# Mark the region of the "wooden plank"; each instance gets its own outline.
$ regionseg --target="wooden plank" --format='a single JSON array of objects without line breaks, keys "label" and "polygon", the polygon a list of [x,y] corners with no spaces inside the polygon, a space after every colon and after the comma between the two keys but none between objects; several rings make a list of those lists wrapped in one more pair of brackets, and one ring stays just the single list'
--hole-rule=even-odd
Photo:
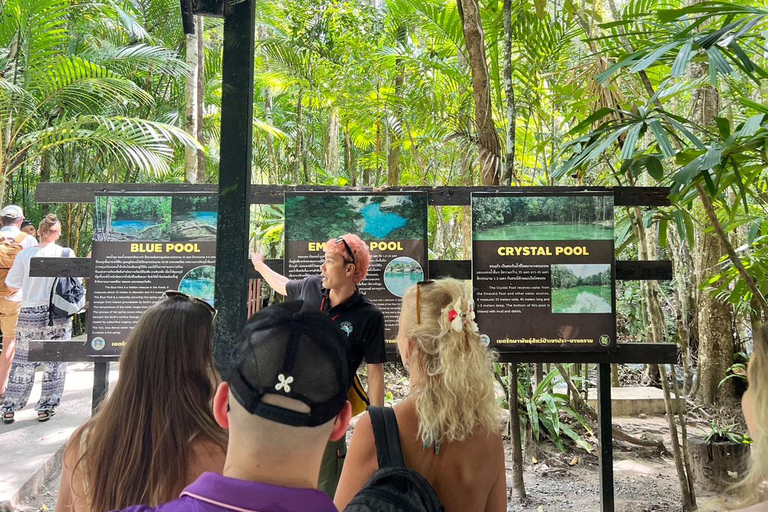
[{"label": "wooden plank", "polygon": [[620,260],[616,262],[616,279],[620,281],[637,280],[672,280],[673,274],[672,262],[664,260],[648,261],[626,260]]},{"label": "wooden plank", "polygon": [[[29,361],[57,361],[64,362],[91,361],[105,358],[94,358],[87,355],[86,350],[87,336],[83,335],[71,340],[32,340],[29,344]],[[106,359],[117,360],[120,356],[114,356]]]},{"label": "wooden plank", "polygon": [[42,182],[37,184],[35,194],[35,200],[39,203],[92,203],[96,192],[106,193],[139,194],[153,194],[157,195],[170,194],[218,194],[218,186],[214,184],[203,184],[197,185],[173,183],[155,183],[151,184],[143,183],[58,183]]},{"label": "wooden plank", "polygon": [[91,267],[92,263],[90,258],[36,258],[30,259],[30,276],[35,277],[89,277],[91,272]]},{"label": "wooden plank", "polygon": [[[666,260],[652,261],[620,260],[616,262],[616,280],[671,280],[673,276],[672,262]],[[458,279],[471,279],[471,260],[429,260],[429,279],[436,279],[444,277],[452,277]],[[279,273],[283,274],[283,259],[269,259],[265,261],[269,267]],[[262,277],[255,270],[252,265],[248,265],[249,278],[257,278]]]},{"label": "wooden plank", "polygon": [[619,343],[615,352],[605,353],[573,352],[543,352],[533,353],[513,352],[499,348],[499,362],[538,363],[542,362],[551,363],[627,363],[650,364],[675,364],[678,359],[678,348],[676,344],[666,343]]},{"label": "wooden plank", "polygon": [[[670,205],[669,187],[461,187],[394,187],[379,189],[365,187],[339,187],[306,185],[294,186],[270,185],[250,185],[250,203],[255,204],[283,204],[285,192],[342,192],[347,193],[362,192],[367,193],[412,192],[417,191],[429,193],[429,203],[434,206],[453,205],[469,205],[471,192],[504,192],[508,193],[555,192],[597,192],[614,191],[615,206],[644,206],[653,207]],[[210,184],[192,185],[187,184],[91,183],[44,183],[37,184],[35,200],[40,203],[92,203],[95,192],[117,192],[129,194],[174,194],[185,193],[194,194],[209,193],[216,194],[219,186]]]},{"label": "wooden plank", "polygon": [[381,189],[302,185],[296,186],[262,185],[253,187],[251,199],[254,204],[283,204],[285,192],[362,192],[375,193],[420,191],[429,193],[429,204],[436,206],[449,205],[469,205],[471,192],[529,193],[577,192],[600,192],[613,191],[615,195],[615,206],[667,206],[671,204],[668,187],[509,187],[389,187]]},{"label": "wooden plank", "polygon": [[[91,270],[91,260],[87,258],[31,258],[30,275],[36,277],[54,277],[58,276],[89,277]],[[663,260],[653,261],[618,260],[616,264],[616,280],[671,280],[673,276],[672,262]],[[471,260],[429,260],[429,273],[431,280],[443,277],[453,277],[457,279],[471,279]],[[269,259],[265,261],[271,269],[283,274],[283,259]],[[249,262],[248,267],[248,278],[256,278],[261,277]]]}]

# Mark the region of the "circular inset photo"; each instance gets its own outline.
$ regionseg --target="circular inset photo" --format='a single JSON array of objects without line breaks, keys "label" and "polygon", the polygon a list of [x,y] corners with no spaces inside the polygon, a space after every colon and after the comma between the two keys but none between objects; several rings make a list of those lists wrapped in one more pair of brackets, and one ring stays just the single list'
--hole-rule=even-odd
[{"label": "circular inset photo", "polygon": [[106,345],[105,340],[101,337],[96,337],[92,340],[91,344],[93,349],[98,351],[102,350],[105,346]]},{"label": "circular inset photo", "polygon": [[490,343],[490,337],[486,334],[481,334],[480,337],[481,344],[485,347],[489,347]]},{"label": "circular inset photo", "polygon": [[215,267],[210,265],[204,265],[193,268],[185,274],[179,284],[178,290],[190,296],[199,298],[214,306],[214,291]]},{"label": "circular inset photo", "polygon": [[402,298],[406,290],[420,281],[424,281],[424,272],[420,264],[412,258],[408,257],[398,257],[389,262],[384,271],[384,283],[388,291],[394,295]]}]

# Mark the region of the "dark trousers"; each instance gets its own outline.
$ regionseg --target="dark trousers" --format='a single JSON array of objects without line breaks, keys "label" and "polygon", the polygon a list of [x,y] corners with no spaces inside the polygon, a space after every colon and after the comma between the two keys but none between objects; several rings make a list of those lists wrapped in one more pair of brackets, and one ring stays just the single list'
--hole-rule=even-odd
[{"label": "dark trousers", "polygon": [[346,441],[346,435],[337,441],[331,441],[327,444],[324,452],[320,470],[318,485],[319,490],[323,491],[332,499],[334,498],[346,455],[347,450]]}]

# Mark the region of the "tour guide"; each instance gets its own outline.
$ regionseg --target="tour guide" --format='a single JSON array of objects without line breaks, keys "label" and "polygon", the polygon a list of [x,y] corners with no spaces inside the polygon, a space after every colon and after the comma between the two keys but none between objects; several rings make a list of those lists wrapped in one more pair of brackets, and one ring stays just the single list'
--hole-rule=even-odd
[{"label": "tour guide", "polygon": [[[301,280],[291,280],[269,268],[264,261],[264,255],[262,251],[252,254],[252,261],[255,268],[275,291],[293,300],[299,299],[327,313],[335,324],[348,335],[350,354],[350,374],[353,375],[364,359],[367,365],[368,393],[371,405],[383,407],[384,395],[383,363],[386,359],[383,316],[379,308],[360,293],[357,286],[366,276],[370,261],[370,254],[366,243],[354,234],[347,234],[326,242],[324,263],[320,266],[321,276],[311,276]],[[338,441],[330,441],[326,448],[320,472],[318,487],[333,498],[346,454],[346,442],[344,436]]]}]

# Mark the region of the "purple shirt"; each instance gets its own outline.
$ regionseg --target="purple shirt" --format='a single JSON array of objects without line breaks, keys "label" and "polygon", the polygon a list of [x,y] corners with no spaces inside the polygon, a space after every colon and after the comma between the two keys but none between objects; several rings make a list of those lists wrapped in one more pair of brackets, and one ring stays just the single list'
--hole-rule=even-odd
[{"label": "purple shirt", "polygon": [[147,512],[151,511],[164,512],[283,512],[338,512],[333,503],[326,494],[315,489],[305,489],[291,488],[235,479],[213,473],[205,472],[197,480],[184,489],[179,498],[154,508],[144,505],[132,506],[122,510],[126,512]]}]

